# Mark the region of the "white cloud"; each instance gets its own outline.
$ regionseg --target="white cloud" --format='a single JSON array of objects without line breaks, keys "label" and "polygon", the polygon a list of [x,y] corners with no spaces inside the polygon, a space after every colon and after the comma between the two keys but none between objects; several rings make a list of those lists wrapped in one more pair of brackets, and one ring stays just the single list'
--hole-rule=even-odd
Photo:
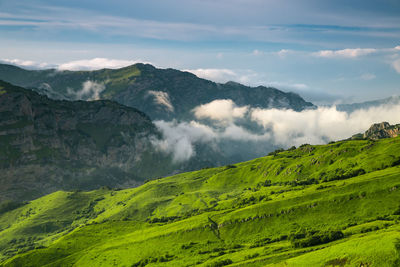
[{"label": "white cloud", "polygon": [[398,59],[396,60],[392,63],[393,68],[397,71],[396,72],[400,73],[400,59]]},{"label": "white cloud", "polygon": [[248,110],[248,106],[238,107],[236,105],[231,99],[221,99],[219,100],[215,100],[209,103],[202,105],[198,106],[193,109],[194,114],[197,119],[209,119],[218,121],[223,122],[232,122],[236,118],[243,118]]},{"label": "white cloud", "polygon": [[17,65],[18,66],[26,68],[37,69],[52,68],[56,66],[57,65],[45,63],[40,63],[33,61],[29,60],[11,59],[1,59],[0,62],[7,64]]},{"label": "white cloud", "polygon": [[217,146],[218,142],[223,140],[263,142],[267,142],[271,137],[269,133],[257,134],[251,133],[242,127],[232,123],[222,128],[215,128],[195,121],[187,122],[182,122],[172,121],[168,122],[164,121],[155,121],[154,123],[163,134],[163,139],[153,139],[152,143],[160,150],[167,153],[172,154],[174,162],[180,162],[185,161],[196,155],[195,144],[200,143],[209,145],[211,148]]},{"label": "white cloud", "polygon": [[400,46],[397,46],[393,48],[396,50],[400,50]]},{"label": "white cloud", "polygon": [[335,107],[321,107],[315,110],[306,110],[301,112],[297,112],[292,110],[264,109],[253,109],[251,115],[251,119],[259,124],[272,131],[274,142],[283,146],[298,145],[303,143],[320,144],[333,140],[339,140],[351,137],[354,134],[363,132],[369,128],[373,123],[387,121],[393,124],[400,122],[400,105],[390,105],[390,104],[371,108],[357,110],[349,114],[345,112],[338,111]]},{"label": "white cloud", "polygon": [[105,85],[102,83],[96,83],[98,82],[88,80],[82,84],[82,89],[77,91],[72,90],[74,89],[68,88],[68,94],[72,96],[74,96],[75,99],[80,100],[99,100],[100,98],[100,93],[105,90]]},{"label": "white cloud", "polygon": [[[186,122],[173,122],[158,121],[154,122],[163,134],[164,138],[153,142],[159,149],[172,154],[175,161],[183,161],[187,160],[196,154],[195,143],[201,143],[216,147],[220,141],[250,142],[257,147],[267,147],[272,144],[276,146],[288,147],[305,143],[316,144],[322,144],[334,140],[340,140],[348,138],[355,134],[366,131],[373,123],[387,121],[392,124],[400,123],[400,102],[392,103],[366,109],[360,109],[350,113],[339,111],[334,107],[321,107],[317,109],[298,112],[292,110],[264,109],[247,107],[237,107],[232,100],[219,100],[197,107],[195,111],[201,111],[196,117],[201,118],[205,117],[224,121],[224,124],[220,124],[216,127],[200,123],[196,121]],[[236,121],[234,113],[238,118],[244,118],[249,123],[257,124],[263,128],[256,133],[250,132]],[[235,113],[235,108],[240,111]],[[226,114],[228,110],[232,114]]]},{"label": "white cloud", "polygon": [[95,58],[91,59],[83,60],[72,61],[65,63],[59,65],[58,68],[60,70],[72,70],[70,71],[79,70],[96,70],[105,68],[114,69],[120,68],[135,64],[141,62],[139,61],[125,60],[121,60],[102,58]]},{"label": "white cloud", "polygon": [[279,51],[278,50],[277,55],[278,55],[283,58],[284,57],[290,54],[294,53],[294,51],[292,50],[283,49]]},{"label": "white cloud", "polygon": [[252,54],[255,56],[263,55],[265,53],[257,49],[254,50],[253,50]]},{"label": "white cloud", "polygon": [[155,91],[152,90],[148,91],[148,94],[154,97],[154,100],[156,103],[165,107],[167,111],[172,112],[174,112],[174,108],[170,100],[169,94],[167,92],[159,91]]},{"label": "white cloud", "polygon": [[281,89],[294,90],[308,90],[309,88],[309,86],[303,83],[294,83],[276,82],[271,82],[267,83],[269,86],[274,87]]},{"label": "white cloud", "polygon": [[190,72],[201,78],[209,80],[220,83],[225,83],[229,81],[233,81],[247,85],[258,85],[261,83],[259,79],[259,74],[251,70],[242,70],[220,69],[215,69],[209,68],[211,69],[192,69],[182,70],[185,71]]},{"label": "white cloud", "polygon": [[187,160],[191,158],[196,153],[194,149],[194,143],[199,142],[208,142],[217,136],[212,129],[195,121],[178,123],[175,121],[168,122],[164,121],[154,121],[155,124],[163,134],[164,139],[160,140],[156,139],[152,141],[154,145],[164,152],[171,153],[175,162],[179,162]]},{"label": "white cloud", "polygon": [[221,82],[223,83],[229,81],[236,80],[236,79],[238,75],[233,70],[227,69],[195,69],[189,70],[191,69],[187,70],[183,70],[189,72],[190,72],[201,78],[211,80],[217,82]]},{"label": "white cloud", "polygon": [[375,79],[376,77],[376,75],[371,73],[366,73],[362,74],[360,78],[363,80],[367,80],[366,81]]},{"label": "white cloud", "polygon": [[337,57],[348,58],[355,58],[377,52],[377,49],[371,48],[357,48],[353,49],[347,48],[348,49],[336,50],[323,50],[313,53],[313,55],[318,57],[333,58]]}]

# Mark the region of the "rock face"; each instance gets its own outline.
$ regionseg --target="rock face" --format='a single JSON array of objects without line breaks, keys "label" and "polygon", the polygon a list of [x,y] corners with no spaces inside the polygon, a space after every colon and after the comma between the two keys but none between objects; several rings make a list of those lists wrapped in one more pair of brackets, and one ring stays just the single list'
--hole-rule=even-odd
[{"label": "rock face", "polygon": [[[149,139],[156,138],[159,134],[151,120],[143,113],[134,108],[126,107],[114,102],[106,100],[98,101],[56,101],[34,92],[0,81],[0,202],[5,199],[28,200],[61,189],[93,189],[103,186],[132,186],[143,182],[143,180],[167,172],[162,167],[164,162],[170,161],[154,149]],[[158,168],[153,168],[156,163]]]},{"label": "rock face", "polygon": [[240,106],[248,105],[263,108],[279,108],[292,109],[297,111],[315,107],[312,103],[307,102],[298,95],[293,93],[286,93],[274,88],[261,86],[255,87],[249,87],[233,82],[222,84],[199,78],[193,74],[172,69],[159,69],[147,64],[138,64],[115,70],[106,69],[94,71],[67,71],[45,70],[35,71],[22,69],[15,66],[0,64],[0,79],[20,86],[27,87],[53,98],[73,100],[78,99],[107,99],[114,100],[124,105],[137,108],[147,114],[154,120],[189,119],[193,117],[192,109],[199,105],[205,104],[217,99],[230,99]]},{"label": "rock face", "polygon": [[363,138],[365,139],[369,139],[376,140],[386,138],[396,137],[400,135],[400,124],[395,125],[391,125],[387,122],[381,122],[383,123],[378,123],[374,124],[363,134]]}]

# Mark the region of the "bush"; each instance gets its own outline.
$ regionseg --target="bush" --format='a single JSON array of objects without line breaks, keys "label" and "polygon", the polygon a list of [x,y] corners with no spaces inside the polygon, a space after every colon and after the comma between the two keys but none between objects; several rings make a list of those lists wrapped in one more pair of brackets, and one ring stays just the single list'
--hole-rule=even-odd
[{"label": "bush", "polygon": [[276,156],[278,153],[286,151],[282,148],[278,148],[280,149],[276,149],[275,151],[268,153],[268,156]]},{"label": "bush", "polygon": [[245,258],[246,260],[255,258],[259,256],[259,253],[254,253],[256,254],[253,254],[245,256]]},{"label": "bush", "polygon": [[223,260],[217,261],[209,265],[211,267],[220,267],[228,265],[233,263],[234,262],[230,259],[227,259]]},{"label": "bush", "polygon": [[226,168],[227,169],[237,168],[237,166],[233,165],[227,165]]},{"label": "bush", "polygon": [[292,242],[294,246],[294,247],[299,248],[314,246],[331,242],[340,239],[344,237],[344,234],[340,231],[329,231],[331,232],[320,233],[316,233],[303,239],[299,240],[293,240]]}]

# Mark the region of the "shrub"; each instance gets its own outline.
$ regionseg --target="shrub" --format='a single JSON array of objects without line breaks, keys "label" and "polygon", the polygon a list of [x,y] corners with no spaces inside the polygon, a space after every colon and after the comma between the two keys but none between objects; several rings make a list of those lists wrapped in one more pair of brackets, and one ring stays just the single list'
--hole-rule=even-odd
[{"label": "shrub", "polygon": [[224,259],[226,260],[222,260],[214,262],[208,266],[212,267],[219,267],[231,264],[234,262],[230,259]]},{"label": "shrub", "polygon": [[282,148],[278,148],[280,149],[276,149],[276,150],[269,153],[268,152],[268,156],[276,156],[278,153],[286,151]]},{"label": "shrub", "polygon": [[246,260],[255,258],[259,256],[259,253],[254,253],[256,254],[246,255],[245,258]]},{"label": "shrub", "polygon": [[237,166],[233,165],[229,164],[231,165],[227,165],[226,168],[227,169],[237,168]]},{"label": "shrub", "polygon": [[299,248],[314,246],[331,242],[340,239],[344,237],[344,234],[340,231],[329,231],[331,232],[320,233],[316,233],[303,239],[299,240],[293,240],[292,242],[294,246],[294,247]]}]

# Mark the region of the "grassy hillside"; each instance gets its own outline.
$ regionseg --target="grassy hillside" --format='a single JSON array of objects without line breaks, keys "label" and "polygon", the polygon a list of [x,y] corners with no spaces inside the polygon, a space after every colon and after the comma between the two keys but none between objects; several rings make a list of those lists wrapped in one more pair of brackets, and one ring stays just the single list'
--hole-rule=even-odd
[{"label": "grassy hillside", "polygon": [[400,261],[400,137],[376,141],[360,140],[338,142],[322,146],[305,145],[250,161],[218,168],[206,169],[151,181],[135,189],[119,190],[105,188],[89,192],[56,192],[19,207],[10,206],[0,208],[0,232],[1,266],[225,266],[398,266]]}]

